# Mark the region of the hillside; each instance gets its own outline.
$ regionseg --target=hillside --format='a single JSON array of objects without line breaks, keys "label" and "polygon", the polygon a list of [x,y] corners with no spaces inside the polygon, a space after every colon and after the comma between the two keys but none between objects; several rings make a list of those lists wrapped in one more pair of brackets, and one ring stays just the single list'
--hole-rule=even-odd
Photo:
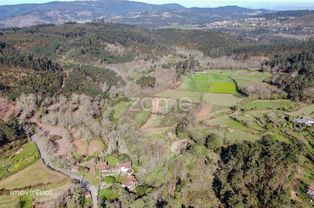
[{"label": "hillside", "polygon": [[[47,24],[17,28],[0,28],[0,112],[2,116],[0,124],[0,208],[17,207],[37,207],[110,208],[163,208],[244,207],[271,208],[276,207],[299,208],[311,208],[313,204],[314,175],[314,124],[313,86],[314,80],[314,45],[311,39],[299,40],[268,35],[276,32],[253,30],[261,39],[242,31],[248,29],[241,26],[233,30],[217,29],[190,30],[172,28],[152,29],[131,25],[95,21],[86,23]],[[21,196],[12,195],[14,189],[22,190],[51,190],[48,196],[29,195]],[[231,13],[238,9],[241,15],[247,10],[234,7],[224,7]],[[206,10],[193,8],[194,12],[206,15]]]},{"label": "hillside", "polygon": [[310,27],[314,27],[314,11],[313,14],[306,15],[301,17],[298,17],[290,21],[291,23],[292,24],[297,26]]},{"label": "hillside", "polygon": [[96,1],[84,1],[62,2],[54,2],[43,4],[27,4],[4,6],[0,6],[0,26],[5,27],[20,27],[41,24],[59,24],[71,21],[84,22],[99,19],[103,19],[107,22],[112,22],[133,24],[152,27],[169,25],[186,24],[205,24],[213,21],[242,18],[250,15],[263,13],[267,10],[255,10],[237,7],[205,8],[186,8],[178,4],[173,4],[155,5],[123,0],[98,0]]}]

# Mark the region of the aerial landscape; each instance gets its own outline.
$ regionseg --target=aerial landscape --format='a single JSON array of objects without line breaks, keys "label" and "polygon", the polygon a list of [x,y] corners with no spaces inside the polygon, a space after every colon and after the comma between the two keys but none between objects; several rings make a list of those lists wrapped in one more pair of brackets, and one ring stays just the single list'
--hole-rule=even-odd
[{"label": "aerial landscape", "polygon": [[212,4],[201,1],[138,1],[119,0],[43,1],[25,0],[0,1],[0,208],[214,208],[314,208],[314,3],[306,0],[298,1],[263,0],[265,4],[252,1],[225,1]]}]

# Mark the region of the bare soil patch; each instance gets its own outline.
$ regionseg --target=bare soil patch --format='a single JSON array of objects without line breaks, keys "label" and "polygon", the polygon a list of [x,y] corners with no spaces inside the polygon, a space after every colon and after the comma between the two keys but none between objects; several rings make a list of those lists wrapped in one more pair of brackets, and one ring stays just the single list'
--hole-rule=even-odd
[{"label": "bare soil patch", "polygon": [[0,97],[0,117],[2,120],[6,122],[12,116],[14,117],[18,115],[20,111],[16,105],[15,103],[10,101],[5,98]]},{"label": "bare soil patch", "polygon": [[194,115],[197,121],[203,121],[213,118],[212,111],[212,106],[210,104],[204,103],[202,104],[201,105],[199,109],[198,108]]}]

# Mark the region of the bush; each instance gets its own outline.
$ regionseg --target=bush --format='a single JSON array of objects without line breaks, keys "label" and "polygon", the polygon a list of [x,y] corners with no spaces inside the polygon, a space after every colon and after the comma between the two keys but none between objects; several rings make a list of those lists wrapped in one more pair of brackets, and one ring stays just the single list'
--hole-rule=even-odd
[{"label": "bush", "polygon": [[23,136],[25,136],[24,133],[23,129],[19,126],[18,121],[15,119],[11,119],[6,123],[1,120],[0,121],[0,146],[6,143],[19,139]]},{"label": "bush", "polygon": [[111,176],[106,176],[105,178],[104,176],[104,180],[107,184],[111,184],[115,183],[115,178]]},{"label": "bush", "polygon": [[100,191],[99,195],[101,200],[104,201],[113,201],[119,198],[120,194],[119,194],[118,190],[116,190],[112,188],[107,188],[109,189],[104,189]]},{"label": "bush", "polygon": [[156,84],[156,78],[154,77],[148,76],[145,76],[141,77],[138,81],[137,79],[136,84],[141,86],[143,88],[147,87],[154,88]]}]

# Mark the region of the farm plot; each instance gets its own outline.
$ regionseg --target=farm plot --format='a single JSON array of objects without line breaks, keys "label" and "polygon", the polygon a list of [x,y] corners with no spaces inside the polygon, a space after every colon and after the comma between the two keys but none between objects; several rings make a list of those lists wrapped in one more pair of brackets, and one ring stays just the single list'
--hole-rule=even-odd
[{"label": "farm plot", "polygon": [[15,173],[25,168],[40,158],[40,156],[38,150],[36,146],[33,142],[30,142],[23,145],[23,146],[18,149],[10,151],[8,154],[2,155],[0,157],[0,178],[3,178]]},{"label": "farm plot", "polygon": [[293,113],[296,115],[302,115],[300,116],[304,115],[308,116],[314,113],[314,104],[310,105],[308,105],[301,108],[295,112]]},{"label": "farm plot", "polygon": [[229,107],[231,107],[237,105],[241,100],[241,98],[239,98],[233,95],[229,94],[222,94],[210,93],[206,93],[203,97],[203,101],[204,101],[207,103],[214,105]]},{"label": "farm plot", "polygon": [[190,100],[194,103],[200,103],[201,101],[202,93],[198,92],[188,91],[190,90],[186,90],[174,89],[176,90],[168,89],[170,90],[165,90],[155,95],[157,97],[171,98],[175,99],[179,99]]},{"label": "farm plot", "polygon": [[215,72],[209,72],[207,73],[197,73],[193,75],[194,86],[194,90],[200,92],[223,93],[221,94],[235,94],[236,92],[236,86],[233,80],[226,75],[221,73]]},{"label": "farm plot", "polygon": [[19,205],[19,197],[17,196],[6,195],[2,195],[1,197],[0,195],[0,208],[16,207],[19,207],[20,203]]},{"label": "farm plot", "polygon": [[258,100],[248,103],[241,108],[241,109],[246,111],[255,110],[290,110],[294,108],[295,104],[290,100],[286,100],[282,99],[283,100]]},{"label": "farm plot", "polygon": [[38,161],[21,171],[5,179],[0,182],[0,189],[5,189],[10,190],[23,188],[28,187],[41,186],[54,185],[57,183],[63,182],[68,179],[67,178],[67,177],[57,172],[53,171],[49,169],[43,164],[41,160],[38,160]]},{"label": "farm plot", "polygon": [[271,76],[271,74],[267,72],[261,72],[254,70],[248,70],[242,69],[244,70],[213,70],[213,72],[220,73],[221,73],[231,78],[237,82],[237,84],[245,85],[250,84],[253,82],[257,82],[260,83],[264,81],[264,80],[268,80]]}]

